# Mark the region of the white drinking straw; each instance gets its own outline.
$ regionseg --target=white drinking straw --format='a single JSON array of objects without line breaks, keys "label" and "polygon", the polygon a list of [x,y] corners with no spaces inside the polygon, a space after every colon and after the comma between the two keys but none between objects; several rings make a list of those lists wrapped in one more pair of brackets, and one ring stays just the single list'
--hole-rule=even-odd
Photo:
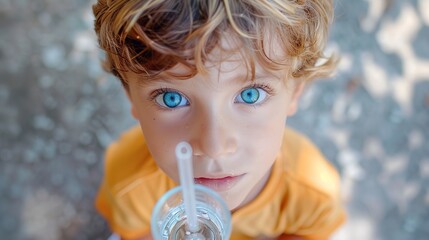
[{"label": "white drinking straw", "polygon": [[192,164],[192,148],[189,143],[185,142],[180,142],[176,147],[176,155],[178,162],[179,173],[180,179],[180,183],[182,187],[182,194],[184,199],[185,211],[187,218],[188,227],[190,232],[199,232],[199,226],[197,220],[195,195],[194,180]]}]

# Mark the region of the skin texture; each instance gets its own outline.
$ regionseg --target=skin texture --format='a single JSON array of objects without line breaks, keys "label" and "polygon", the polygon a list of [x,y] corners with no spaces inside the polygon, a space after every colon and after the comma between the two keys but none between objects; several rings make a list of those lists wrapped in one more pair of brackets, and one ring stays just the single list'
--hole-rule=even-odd
[{"label": "skin texture", "polygon": [[[133,116],[139,121],[147,142],[148,148],[160,168],[174,181],[179,182],[179,178],[174,150],[179,141],[188,141],[193,149],[194,177],[219,178],[229,176],[240,176],[238,180],[227,189],[217,191],[224,199],[232,212],[245,205],[254,199],[264,187],[270,175],[270,171],[280,147],[287,117],[295,113],[298,99],[304,84],[297,85],[295,81],[284,79],[286,71],[265,71],[256,63],[256,76],[254,82],[249,79],[248,69],[239,54],[232,54],[225,59],[222,51],[214,50],[211,54],[211,59],[224,59],[219,62],[215,61],[207,63],[207,75],[199,74],[187,80],[170,79],[162,77],[142,83],[142,77],[132,72],[124,73],[129,85],[127,92],[131,103]],[[173,108],[168,107],[164,97],[168,93],[179,103]],[[178,65],[168,71],[178,74],[186,70],[184,66]],[[253,97],[251,104],[245,102]],[[227,44],[224,48],[234,48]]]}]

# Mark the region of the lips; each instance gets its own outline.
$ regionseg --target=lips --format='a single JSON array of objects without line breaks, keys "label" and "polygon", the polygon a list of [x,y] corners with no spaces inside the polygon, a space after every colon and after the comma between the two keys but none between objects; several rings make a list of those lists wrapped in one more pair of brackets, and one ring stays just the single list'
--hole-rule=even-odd
[{"label": "lips", "polygon": [[241,174],[243,175],[232,176],[222,177],[202,177],[196,178],[194,179],[196,184],[200,184],[210,188],[218,192],[222,192],[227,191],[234,187],[242,178],[245,174]]}]

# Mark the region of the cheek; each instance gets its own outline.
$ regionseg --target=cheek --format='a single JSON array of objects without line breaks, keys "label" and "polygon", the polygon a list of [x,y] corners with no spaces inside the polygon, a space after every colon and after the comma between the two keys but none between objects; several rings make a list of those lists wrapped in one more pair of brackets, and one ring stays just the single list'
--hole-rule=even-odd
[{"label": "cheek", "polygon": [[249,147],[248,151],[252,152],[257,155],[262,159],[268,161],[274,158],[277,154],[280,148],[282,141],[286,122],[287,114],[285,109],[287,105],[283,103],[284,104],[277,104],[269,108],[258,114],[255,114],[255,117],[245,123],[246,128],[244,130],[243,128],[242,141],[247,142]]},{"label": "cheek", "polygon": [[261,129],[257,132],[253,138],[254,142],[253,148],[254,147],[257,154],[254,155],[259,155],[261,161],[269,161],[274,159],[278,152],[280,148],[282,142],[285,126],[284,121],[279,120],[275,122],[273,121],[267,122],[265,126],[261,127]]},{"label": "cheek", "polygon": [[179,142],[184,140],[183,129],[182,124],[178,121],[172,121],[172,118],[166,119],[159,115],[158,116],[148,114],[139,118],[139,121],[149,150],[160,168],[171,178],[176,181],[178,181],[177,166],[175,155],[175,147]]},{"label": "cheek", "polygon": [[273,104],[266,108],[262,108],[260,112],[253,113],[247,118],[243,118],[243,124],[246,128],[245,131],[252,135],[252,139],[266,138],[270,138],[274,135],[276,135],[283,131],[286,122],[287,114],[285,110],[287,105],[285,104]]}]

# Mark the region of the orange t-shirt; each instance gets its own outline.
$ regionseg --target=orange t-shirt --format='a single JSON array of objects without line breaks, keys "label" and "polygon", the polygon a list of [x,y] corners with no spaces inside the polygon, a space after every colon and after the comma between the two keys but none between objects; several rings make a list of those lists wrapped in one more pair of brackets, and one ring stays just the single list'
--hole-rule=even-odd
[{"label": "orange t-shirt", "polygon": [[[232,229],[231,240],[252,239],[263,236],[268,237],[274,237],[284,234],[290,234],[302,236],[308,239],[326,239],[345,221],[345,212],[340,197],[338,173],[332,165],[326,160],[315,146],[306,138],[293,130],[286,128],[282,148],[272,169],[271,175],[264,189],[253,201],[236,211],[232,215]],[[164,193],[177,185],[163,172],[158,168],[145,143],[144,137],[139,127],[135,127],[124,133],[118,141],[109,147],[106,154],[105,175],[96,199],[96,208],[105,217],[113,231],[125,239],[135,239],[150,233],[150,221],[152,209],[158,200]]]}]

